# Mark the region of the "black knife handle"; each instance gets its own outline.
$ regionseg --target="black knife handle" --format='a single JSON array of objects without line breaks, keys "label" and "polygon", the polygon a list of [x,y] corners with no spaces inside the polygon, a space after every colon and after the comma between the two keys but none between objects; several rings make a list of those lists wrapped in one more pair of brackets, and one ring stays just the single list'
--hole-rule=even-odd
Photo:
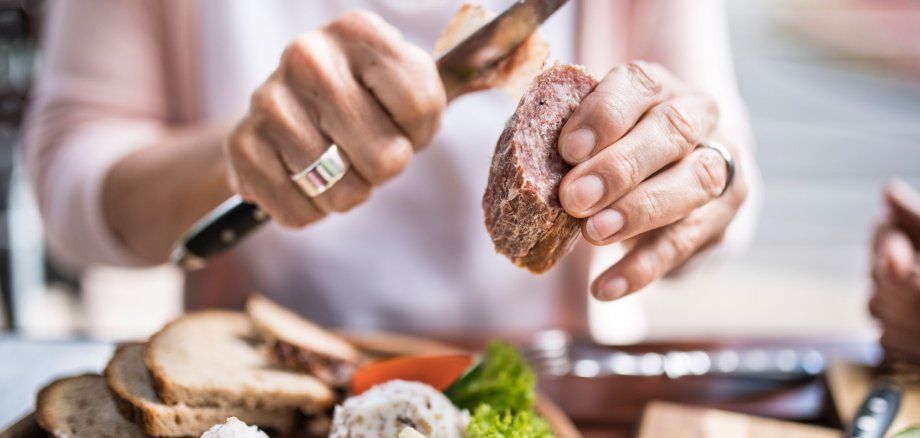
[{"label": "black knife handle", "polygon": [[849,425],[844,435],[845,438],[883,438],[891,425],[899,409],[902,392],[898,385],[884,380],[877,380],[859,408]]},{"label": "black knife handle", "polygon": [[172,252],[171,261],[187,270],[199,269],[205,265],[208,258],[231,248],[240,240],[255,230],[269,219],[268,214],[261,210],[255,204],[244,202],[238,195],[228,199],[193,226],[177,243]]}]

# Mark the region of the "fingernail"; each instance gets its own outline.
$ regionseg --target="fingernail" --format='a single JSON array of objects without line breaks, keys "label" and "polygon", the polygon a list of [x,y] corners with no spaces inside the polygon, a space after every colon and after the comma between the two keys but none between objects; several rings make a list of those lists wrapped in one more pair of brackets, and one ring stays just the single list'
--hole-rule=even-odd
[{"label": "fingernail", "polygon": [[610,208],[606,208],[588,219],[586,226],[586,231],[589,237],[595,241],[602,241],[608,239],[622,229],[625,221],[622,215],[617,211]]},{"label": "fingernail", "polygon": [[575,180],[568,188],[566,193],[567,203],[572,211],[579,212],[583,212],[589,209],[599,202],[604,197],[604,185],[602,180],[598,177],[594,175],[588,175]]},{"label": "fingernail", "polygon": [[585,128],[580,128],[566,136],[564,143],[561,148],[560,152],[564,159],[570,162],[579,163],[587,159],[595,148],[596,138],[592,130]]},{"label": "fingernail", "polygon": [[626,279],[622,277],[616,277],[607,281],[602,286],[598,298],[606,301],[618,299],[626,294],[628,290],[628,283]]}]

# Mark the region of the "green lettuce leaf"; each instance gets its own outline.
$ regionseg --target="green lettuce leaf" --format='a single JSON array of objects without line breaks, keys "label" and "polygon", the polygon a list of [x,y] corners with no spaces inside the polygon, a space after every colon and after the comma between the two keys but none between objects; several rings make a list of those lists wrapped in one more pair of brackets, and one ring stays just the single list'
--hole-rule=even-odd
[{"label": "green lettuce leaf", "polygon": [[909,428],[900,432],[891,438],[920,438],[920,425],[909,427]]},{"label": "green lettuce leaf", "polygon": [[487,353],[482,362],[461,378],[445,391],[446,396],[457,406],[475,413],[480,404],[489,404],[494,411],[516,413],[530,410],[533,406],[535,394],[535,375],[515,348],[510,344],[499,342],[493,342],[488,345]]},{"label": "green lettuce leaf", "polygon": [[467,437],[472,438],[550,438],[554,436],[548,423],[530,410],[516,412],[508,411],[501,412],[494,409],[489,404],[482,404],[474,411],[467,429]]}]

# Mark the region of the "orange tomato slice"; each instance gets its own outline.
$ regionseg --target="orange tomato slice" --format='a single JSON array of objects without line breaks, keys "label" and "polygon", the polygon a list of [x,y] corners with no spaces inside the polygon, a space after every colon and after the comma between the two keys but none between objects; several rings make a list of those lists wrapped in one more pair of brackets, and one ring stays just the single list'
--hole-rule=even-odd
[{"label": "orange tomato slice", "polygon": [[467,371],[476,361],[476,357],[472,355],[420,355],[416,356],[404,356],[378,361],[359,368],[353,375],[351,381],[351,395],[359,395],[373,386],[392,380],[401,380],[421,382],[429,385],[440,391],[444,391]]}]

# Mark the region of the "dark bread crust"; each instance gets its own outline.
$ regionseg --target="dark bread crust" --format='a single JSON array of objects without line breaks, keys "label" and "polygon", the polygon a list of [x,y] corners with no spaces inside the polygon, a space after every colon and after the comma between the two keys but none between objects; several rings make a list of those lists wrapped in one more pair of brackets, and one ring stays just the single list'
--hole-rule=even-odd
[{"label": "dark bread crust", "polygon": [[[104,429],[113,436],[126,437],[148,437],[139,426],[122,418],[117,406],[116,398],[109,390],[103,376],[89,373],[81,375],[57,379],[41,389],[37,397],[35,416],[36,422],[50,437],[73,438],[80,438],[84,436],[98,436],[98,429]],[[63,413],[58,410],[63,407],[72,412]],[[76,384],[81,388],[72,388]],[[77,422],[81,423],[78,427]]]},{"label": "dark bread crust", "polygon": [[579,66],[565,65],[554,65],[537,76],[523,97],[497,143],[482,204],[485,214],[485,223],[497,251],[510,259],[517,265],[536,273],[546,272],[573,247],[580,229],[579,220],[565,213],[557,196],[562,177],[572,168],[558,155],[557,143],[562,127],[584,97],[592,91],[597,81]]}]

